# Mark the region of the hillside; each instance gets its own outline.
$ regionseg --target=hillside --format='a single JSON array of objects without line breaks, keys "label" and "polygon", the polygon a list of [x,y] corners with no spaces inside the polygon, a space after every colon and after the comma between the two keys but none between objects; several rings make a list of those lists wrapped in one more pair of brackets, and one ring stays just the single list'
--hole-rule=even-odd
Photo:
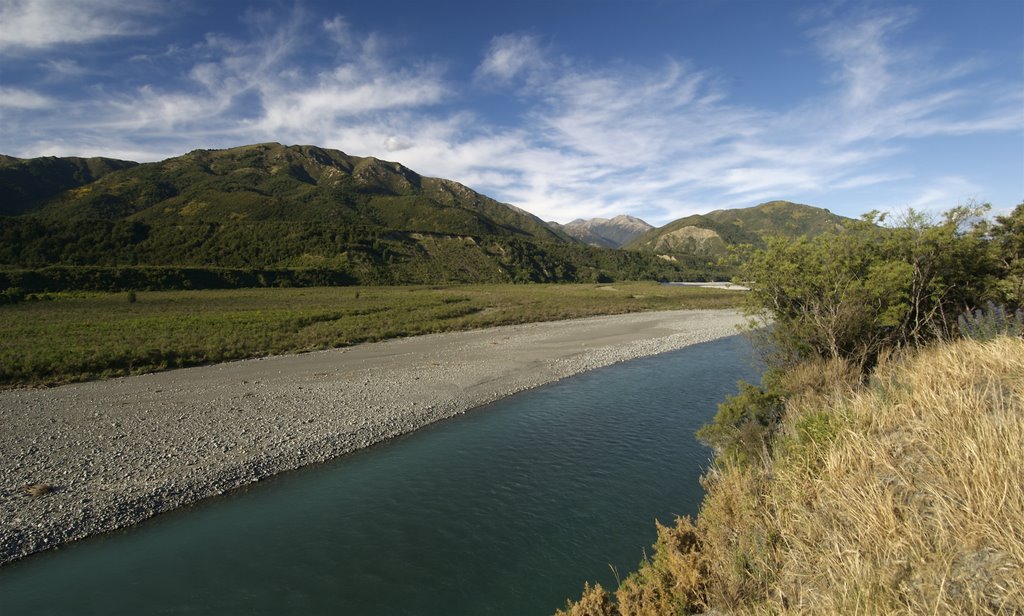
[{"label": "hillside", "polygon": [[741,382],[738,393],[720,404],[715,419],[696,434],[714,450],[714,461],[701,482],[706,491],[697,519],[660,527],[654,553],[611,594],[598,587],[585,587],[584,598],[561,613],[573,616],[613,616],[693,613],[792,614],[1024,614],[1024,589],[1019,582],[1024,566],[1022,460],[1017,453],[1024,445],[1024,310],[1016,283],[1024,257],[1016,240],[1024,214],[1024,203],[1008,216],[984,219],[989,206],[953,207],[935,221],[904,227],[879,227],[872,216],[845,224],[842,231],[742,248],[739,275],[751,285],[744,297],[756,349],[767,365],[759,386]]},{"label": "hillside", "polygon": [[1024,461],[1019,454],[1024,442],[1024,340],[1006,336],[983,342],[960,340],[929,346],[879,367],[867,385],[858,368],[839,362],[817,362],[795,368],[783,377],[788,391],[771,454],[744,468],[719,462],[705,480],[706,494],[697,520],[677,519],[675,525],[660,526],[652,557],[611,592],[598,585],[585,587],[582,598],[558,613],[564,616],[631,616],[690,613],[811,614],[1017,614],[1024,610],[1024,592],[1019,579],[1024,567],[1024,499],[1020,490]]},{"label": "hillside", "polygon": [[641,219],[626,215],[620,215],[610,219],[602,218],[593,218],[588,220],[578,219],[564,225],[552,222],[547,224],[587,244],[610,248],[620,248],[641,235],[655,228]]},{"label": "hillside", "polygon": [[[383,284],[532,281],[543,282],[612,279],[681,279],[692,277],[683,266],[665,263],[649,255],[589,247],[519,208],[498,202],[454,181],[422,176],[396,162],[350,156],[338,150],[268,143],[214,151],[200,150],[156,163],[139,164],[103,159],[2,159],[9,176],[4,181],[6,216],[0,216],[0,270],[0,284],[28,289],[99,288],[163,288],[263,284]],[[295,270],[313,270],[330,274],[296,275]]]},{"label": "hillside", "polygon": [[103,219],[181,224],[271,221],[338,223],[372,229],[475,235],[512,235],[544,240],[568,240],[566,236],[548,228],[540,219],[448,180],[424,177],[398,163],[350,156],[342,152],[310,146],[286,146],[274,142],[213,151],[199,150],[160,162],[139,165],[100,178],[48,201],[33,214],[41,218],[69,220]]},{"label": "hillside", "polygon": [[717,210],[701,215],[693,215],[677,220],[639,236],[623,247],[629,249],[666,255],[694,255],[712,258],[724,255],[729,246],[742,244],[763,245],[765,238],[772,236],[795,238],[802,236],[814,237],[822,233],[840,229],[845,218],[820,208],[783,201],[773,201],[749,208]]},{"label": "hillside", "polygon": [[34,209],[47,200],[69,190],[95,181],[113,172],[130,168],[138,164],[133,162],[106,158],[50,157],[22,159],[0,154],[0,216],[18,215]]}]

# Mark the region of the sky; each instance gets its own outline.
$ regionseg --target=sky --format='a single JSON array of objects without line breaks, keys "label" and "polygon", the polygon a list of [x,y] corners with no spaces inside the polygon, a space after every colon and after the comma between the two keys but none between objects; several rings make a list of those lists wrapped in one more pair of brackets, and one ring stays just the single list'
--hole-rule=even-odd
[{"label": "sky", "polygon": [[692,214],[780,199],[815,205],[852,218],[869,211],[940,210],[971,202],[991,203],[995,213],[1005,213],[1024,200],[1024,2],[1017,0],[928,0],[915,2],[818,0],[518,0],[514,2],[405,0],[343,1],[301,0],[0,0],[0,153],[16,156],[105,156],[149,163],[185,153],[262,142],[316,145],[399,162],[424,175],[449,178],[554,222],[629,214],[658,225]]}]

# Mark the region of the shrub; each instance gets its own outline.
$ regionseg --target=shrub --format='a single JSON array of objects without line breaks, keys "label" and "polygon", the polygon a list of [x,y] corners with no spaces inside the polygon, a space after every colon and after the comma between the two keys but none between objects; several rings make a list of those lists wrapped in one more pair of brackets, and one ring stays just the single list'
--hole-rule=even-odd
[{"label": "shrub", "polygon": [[748,312],[771,324],[770,337],[775,355],[773,363],[790,364],[816,357],[849,359],[868,371],[886,349],[920,345],[931,340],[948,338],[956,329],[956,316],[967,306],[977,306],[995,293],[995,278],[1001,273],[982,224],[974,224],[987,206],[954,208],[938,224],[911,210],[895,227],[881,227],[884,217],[873,212],[839,233],[792,241],[774,238],[763,251],[749,248],[741,252],[743,278],[750,281]]},{"label": "shrub", "polygon": [[27,297],[26,291],[19,287],[12,287],[0,292],[0,305],[7,304],[16,304],[24,301]]},{"label": "shrub", "polygon": [[716,462],[723,465],[745,465],[767,457],[771,436],[781,415],[783,407],[783,398],[778,391],[760,387],[744,382],[739,382],[740,391],[719,404],[717,413],[713,421],[699,430],[696,436],[716,450]]}]

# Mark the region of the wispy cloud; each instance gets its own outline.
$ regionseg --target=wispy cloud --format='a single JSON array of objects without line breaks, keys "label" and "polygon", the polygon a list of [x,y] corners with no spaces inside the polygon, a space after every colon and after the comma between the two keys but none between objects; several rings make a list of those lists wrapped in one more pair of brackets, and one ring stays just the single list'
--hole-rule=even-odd
[{"label": "wispy cloud", "polygon": [[549,67],[549,62],[537,37],[523,34],[503,34],[493,38],[476,72],[477,80],[492,80],[506,84],[517,78],[528,77]]},{"label": "wispy cloud", "polygon": [[120,0],[5,0],[0,6],[0,51],[22,48],[38,49],[61,44],[78,44],[111,37],[143,34],[154,30],[152,23],[145,19],[162,10],[160,3],[149,0],[134,0],[127,2]]},{"label": "wispy cloud", "polygon": [[[970,59],[940,69],[927,53],[900,46],[901,36],[914,23],[915,13],[901,9],[819,15],[807,25],[807,43],[828,65],[829,89],[784,108],[767,109],[737,102],[714,70],[680,58],[666,58],[653,65],[618,63],[600,68],[558,52],[556,43],[523,33],[502,34],[489,41],[474,72],[460,83],[439,61],[402,60],[400,45],[380,33],[361,31],[344,16],[311,15],[300,6],[287,13],[249,12],[247,36],[213,33],[132,62],[140,72],[131,89],[95,88],[68,101],[42,87],[6,87],[0,93],[4,113],[38,118],[30,130],[3,136],[19,155],[71,153],[153,160],[201,147],[223,147],[258,141],[319,144],[361,155],[394,156],[416,171],[455,179],[551,220],[630,213],[657,223],[712,208],[749,205],[773,198],[809,198],[836,190],[859,190],[917,177],[899,158],[919,138],[1024,131],[1024,95],[1019,83],[1006,85],[971,82],[979,66]],[[118,2],[84,1],[61,4],[87,7],[96,23],[94,38],[141,31],[150,26],[135,13],[117,11]],[[972,192],[976,187],[966,178],[937,178],[932,189],[909,196],[907,205],[925,207]],[[470,106],[473,95],[490,96],[504,95],[518,115],[498,122]],[[18,20],[40,19],[45,3],[16,2],[9,9]],[[145,80],[146,67],[178,71],[171,80]],[[39,45],[74,41],[59,29],[38,39]],[[68,63],[52,66],[52,72],[74,73],[82,67]],[[59,101],[61,114],[49,112]]]},{"label": "wispy cloud", "polygon": [[43,95],[31,90],[9,87],[0,86],[0,108],[27,109],[45,109],[53,106],[57,103],[53,98]]},{"label": "wispy cloud", "polygon": [[263,98],[263,116],[258,123],[259,127],[269,133],[284,131],[313,134],[339,122],[370,113],[405,108],[419,108],[440,102],[445,96],[447,90],[432,67],[426,67],[418,71],[396,71],[379,74],[369,73],[357,65],[343,65],[316,76],[314,86],[283,88],[278,84],[266,84],[259,87]]},{"label": "wispy cloud", "polygon": [[[171,155],[199,146],[213,147],[268,140],[320,143],[342,125],[387,122],[386,114],[406,109],[423,110],[447,97],[448,89],[439,66],[425,63],[397,66],[385,55],[378,34],[356,34],[342,17],[319,21],[298,7],[284,16],[253,12],[246,16],[252,30],[249,38],[232,38],[212,32],[195,45],[171,48],[160,54],[133,57],[143,74],[152,65],[177,64],[189,67],[174,80],[142,85],[128,90],[92,90],[92,97],[64,102],[64,114],[47,118],[52,128],[65,134],[61,141],[43,139],[48,149],[71,140],[82,143],[76,150],[104,142],[99,153],[147,150],[132,144],[147,144],[152,152]],[[54,100],[25,90],[11,91],[6,106],[40,108]],[[405,142],[394,136],[373,145],[399,149]],[[38,145],[21,148],[27,154],[39,151]],[[300,62],[319,54],[319,63]],[[319,30],[322,36],[309,36],[310,29]]]},{"label": "wispy cloud", "polygon": [[887,92],[903,85],[901,81],[894,79],[893,68],[902,60],[894,52],[889,42],[894,35],[913,20],[914,12],[908,9],[893,9],[852,20],[833,21],[811,31],[811,35],[817,42],[825,58],[832,62],[835,69],[834,79],[843,86],[842,102],[848,107],[857,109],[873,105]]}]

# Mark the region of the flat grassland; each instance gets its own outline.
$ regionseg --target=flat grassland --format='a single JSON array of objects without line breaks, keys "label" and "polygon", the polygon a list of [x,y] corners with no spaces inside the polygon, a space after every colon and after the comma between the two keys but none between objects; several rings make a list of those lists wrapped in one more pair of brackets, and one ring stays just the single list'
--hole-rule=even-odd
[{"label": "flat grassland", "polygon": [[406,336],[515,324],[655,310],[737,308],[743,294],[721,289],[663,286],[649,281],[603,285],[483,285],[440,287],[338,287],[139,292],[135,294],[68,293],[39,295],[24,303],[0,306],[0,388],[49,385],[270,355],[323,349]]}]

